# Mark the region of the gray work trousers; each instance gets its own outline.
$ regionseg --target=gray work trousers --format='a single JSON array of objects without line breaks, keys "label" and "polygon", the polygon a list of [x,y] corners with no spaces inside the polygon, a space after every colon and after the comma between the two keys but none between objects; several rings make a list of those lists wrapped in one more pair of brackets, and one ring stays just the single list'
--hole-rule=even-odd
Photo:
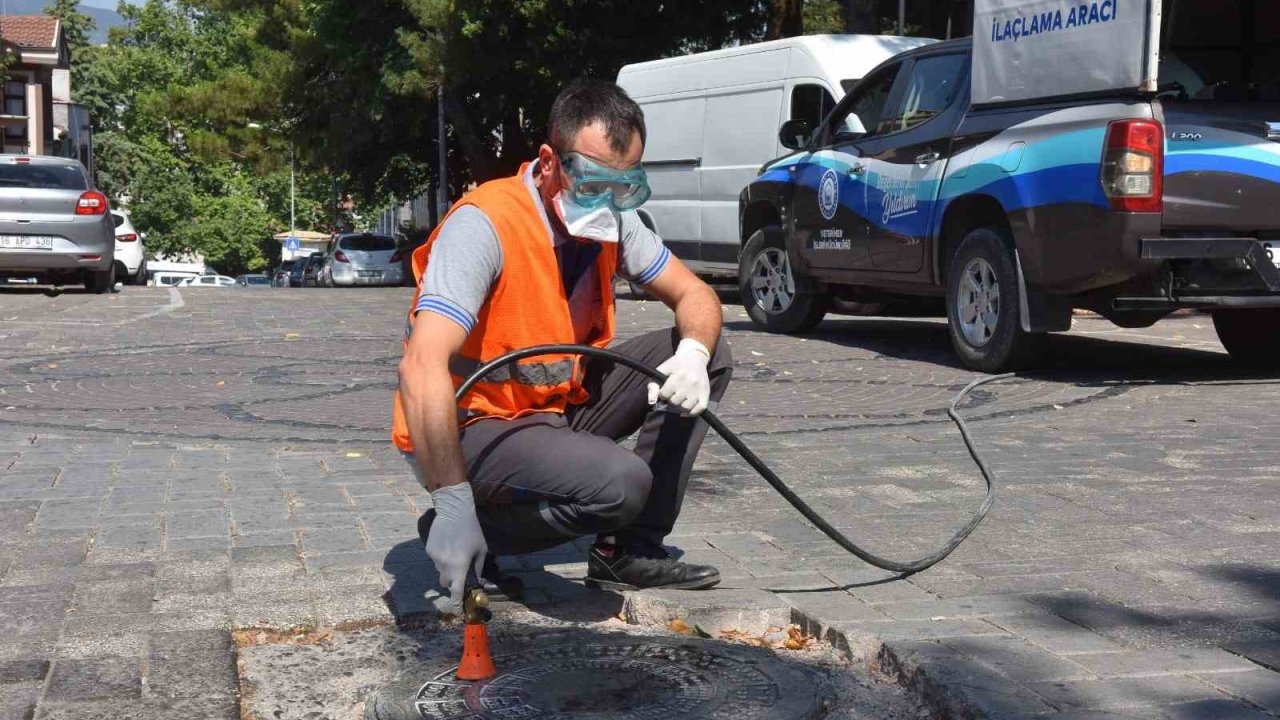
[{"label": "gray work trousers", "polygon": [[[594,359],[587,364],[584,384],[591,397],[586,404],[570,407],[565,415],[542,413],[514,420],[484,419],[467,426],[460,433],[461,447],[476,501],[479,520],[492,554],[508,555],[536,552],[588,534],[614,535],[619,545],[658,544],[671,532],[680,510],[691,469],[709,426],[699,419],[652,408],[647,401],[647,377],[606,360]],[[652,332],[614,345],[612,349],[654,367],[671,357],[680,339],[675,329]],[[708,365],[713,409],[731,381],[732,361],[728,345],[721,339]],[[639,434],[634,452],[616,444],[638,430]]]}]

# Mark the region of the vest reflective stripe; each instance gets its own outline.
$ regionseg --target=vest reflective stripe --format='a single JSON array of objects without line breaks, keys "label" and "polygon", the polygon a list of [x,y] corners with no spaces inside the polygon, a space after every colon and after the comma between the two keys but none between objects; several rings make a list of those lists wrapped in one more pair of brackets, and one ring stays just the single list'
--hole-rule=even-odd
[{"label": "vest reflective stripe", "polygon": [[[607,347],[614,335],[613,279],[618,265],[618,244],[601,244],[595,263],[598,302],[589,321],[592,332],[585,338],[577,338],[546,215],[523,181],[526,165],[513,177],[487,182],[467,195],[449,211],[469,205],[479,208],[488,218],[502,246],[503,268],[476,317],[476,323],[449,368],[455,388],[485,362],[515,350],[539,345],[584,342],[596,347]],[[581,364],[574,356],[553,355],[499,368],[472,389],[460,403],[460,420],[466,424],[484,418],[513,419],[535,413],[563,413],[568,406],[588,401]],[[413,273],[419,284],[408,317],[409,328],[419,319],[415,312],[432,245],[444,221],[412,256]],[[395,394],[392,435],[396,447],[405,452],[414,452],[400,393]]]},{"label": "vest reflective stripe", "polygon": [[[537,386],[554,386],[569,382],[573,377],[575,362],[571,359],[550,362],[536,362],[528,363],[520,362],[493,369],[480,382],[515,382],[522,385]],[[473,359],[456,356],[450,359],[449,367],[451,374],[465,380],[484,364]]]}]

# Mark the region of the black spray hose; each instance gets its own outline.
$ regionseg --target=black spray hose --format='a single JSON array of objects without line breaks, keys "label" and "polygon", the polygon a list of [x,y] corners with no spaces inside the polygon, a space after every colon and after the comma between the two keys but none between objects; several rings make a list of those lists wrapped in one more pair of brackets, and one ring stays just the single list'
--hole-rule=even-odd
[{"label": "black spray hose", "polygon": [[[829,523],[793,491],[709,409],[700,415],[725,441],[780,494],[808,520],[844,549],[867,563],[885,570],[905,574],[913,574],[933,566],[949,555],[968,537],[987,514],[994,500],[995,482],[991,472],[974,445],[966,424],[956,411],[957,405],[974,389],[982,385],[1014,376],[1010,373],[980,378],[970,383],[959,392],[949,406],[947,413],[959,430],[965,445],[988,487],[982,504],[945,545],[933,553],[914,561],[902,562],[881,557],[861,548]],[[455,395],[459,402],[473,386],[493,370],[526,358],[555,354],[569,354],[606,359],[631,368],[660,383],[665,382],[666,376],[636,360],[611,350],[587,346],[567,345],[542,345],[510,352],[484,364],[462,383]]]}]

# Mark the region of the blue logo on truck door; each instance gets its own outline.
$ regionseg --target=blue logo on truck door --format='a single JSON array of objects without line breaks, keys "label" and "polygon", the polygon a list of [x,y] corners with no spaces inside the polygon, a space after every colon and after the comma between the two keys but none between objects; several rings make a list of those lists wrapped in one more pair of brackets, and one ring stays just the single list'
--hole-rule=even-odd
[{"label": "blue logo on truck door", "polygon": [[827,169],[820,181],[818,191],[818,198],[819,208],[823,218],[829,221],[833,219],[837,211],[839,203],[838,176],[834,169]]}]

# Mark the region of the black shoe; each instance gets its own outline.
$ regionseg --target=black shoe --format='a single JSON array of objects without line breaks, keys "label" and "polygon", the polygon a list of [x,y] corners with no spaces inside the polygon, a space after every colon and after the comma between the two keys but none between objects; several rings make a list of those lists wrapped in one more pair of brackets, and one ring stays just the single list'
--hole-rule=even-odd
[{"label": "black shoe", "polygon": [[612,548],[612,555],[608,555],[598,546],[593,546],[588,561],[586,584],[612,590],[633,590],[653,588],[661,588],[695,590],[710,588],[720,582],[720,575],[717,569],[711,566],[686,563],[675,560],[662,547]]},{"label": "black shoe", "polygon": [[[487,554],[481,572],[481,586],[488,595],[502,597],[512,600],[518,600],[524,597],[524,584],[522,579],[504,572],[500,569],[493,554]],[[419,537],[425,547],[436,513],[435,509],[428,509],[419,519],[417,525]]]}]

